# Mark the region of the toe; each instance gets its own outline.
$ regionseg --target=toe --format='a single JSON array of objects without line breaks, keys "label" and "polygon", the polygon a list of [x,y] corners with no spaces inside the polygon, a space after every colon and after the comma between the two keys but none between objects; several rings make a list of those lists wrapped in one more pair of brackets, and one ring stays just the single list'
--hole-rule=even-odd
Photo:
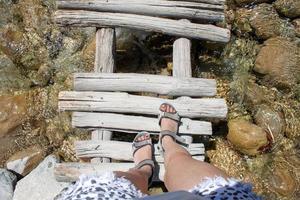
[{"label": "toe", "polygon": [[162,104],[160,107],[160,109],[161,111],[166,112],[166,104]]}]

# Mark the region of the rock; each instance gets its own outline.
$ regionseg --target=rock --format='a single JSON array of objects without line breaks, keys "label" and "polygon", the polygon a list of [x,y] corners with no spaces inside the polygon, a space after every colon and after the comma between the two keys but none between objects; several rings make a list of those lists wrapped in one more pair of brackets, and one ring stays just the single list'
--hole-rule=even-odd
[{"label": "rock", "polygon": [[38,71],[36,73],[34,70],[31,76],[31,80],[33,83],[33,85],[44,86],[48,85],[49,82],[52,77],[53,73],[53,70],[49,64],[44,64],[40,66]]},{"label": "rock", "polygon": [[276,85],[280,87],[293,87],[300,79],[300,62],[299,58],[300,54],[300,47],[296,43],[285,38],[279,37],[275,37],[277,38],[272,38],[264,42],[264,46],[261,49],[257,57],[255,62],[254,71],[266,75],[265,79],[271,83],[272,85]]},{"label": "rock", "polygon": [[265,147],[269,145],[269,142],[267,138],[267,134],[262,128],[243,119],[236,119],[229,121],[228,125],[229,129],[228,136],[227,134],[227,139],[241,152],[248,155],[256,155],[260,153]]},{"label": "rock", "polygon": [[255,122],[258,126],[262,127],[265,131],[270,132],[273,137],[273,138],[276,142],[277,140],[278,139],[283,136],[285,129],[285,122],[283,118],[282,119],[282,115],[275,111],[270,108],[269,106],[265,105],[262,105],[258,106],[257,110],[254,116]]},{"label": "rock", "polygon": [[5,169],[0,169],[0,199],[3,200],[12,200],[13,198],[13,192],[17,179],[16,175],[13,174]]},{"label": "rock", "polygon": [[294,25],[295,29],[295,33],[297,37],[300,37],[300,18],[293,20],[292,24]]},{"label": "rock", "polygon": [[44,156],[44,151],[38,146],[31,146],[31,147],[16,153],[11,157],[9,159],[6,163],[6,168],[15,172],[24,176],[25,176],[33,170],[42,160]]},{"label": "rock", "polygon": [[26,113],[28,108],[27,103],[26,95],[22,94],[21,95],[13,96],[0,96],[0,138],[6,136],[11,131],[18,126],[22,124],[26,119]]},{"label": "rock", "polygon": [[262,39],[266,39],[277,36],[290,36],[294,35],[293,28],[291,24],[289,24],[287,20],[285,20],[281,19],[276,11],[273,7],[273,6],[269,4],[263,3],[264,4],[260,4],[252,10],[251,18],[250,19],[250,23],[255,32],[255,33],[258,37]]},{"label": "rock", "polygon": [[52,119],[47,122],[46,132],[45,135],[47,138],[50,144],[56,147],[58,147],[62,145],[64,140],[65,140],[66,135],[72,131],[70,115],[69,115],[66,113],[62,113],[56,116]]},{"label": "rock", "polygon": [[265,96],[266,94],[262,88],[257,84],[252,81],[249,81],[246,89],[244,101],[245,106],[250,110],[254,107],[261,104],[265,102],[266,100]]},{"label": "rock", "polygon": [[22,179],[17,183],[16,188],[14,194],[14,200],[22,200],[26,199],[35,200],[53,200],[56,195],[65,187],[69,185],[69,183],[61,183],[56,181],[54,176],[53,171],[55,165],[58,161],[55,156],[51,155],[46,157],[43,162],[28,175]]},{"label": "rock", "polygon": [[233,29],[236,33],[238,35],[252,33],[253,31],[253,29],[250,23],[250,21],[252,10],[245,8],[240,8],[235,11],[235,16],[233,24]]},{"label": "rock", "polygon": [[254,4],[265,3],[273,1],[271,0],[235,0],[235,2],[239,5],[252,4],[250,5]]},{"label": "rock", "polygon": [[300,1],[298,0],[276,0],[274,4],[275,7],[278,12],[283,15],[287,17],[292,18],[300,17]]},{"label": "rock", "polygon": [[1,53],[1,50],[0,53],[0,93],[9,92],[13,90],[28,89],[29,89],[30,83],[30,82],[26,77],[22,76],[20,72],[14,64],[6,55]]},{"label": "rock", "polygon": [[269,177],[269,183],[271,188],[280,194],[284,196],[289,196],[293,195],[297,188],[297,183],[295,179],[295,177],[288,169],[281,167],[277,167],[279,168],[275,168],[275,169]]}]

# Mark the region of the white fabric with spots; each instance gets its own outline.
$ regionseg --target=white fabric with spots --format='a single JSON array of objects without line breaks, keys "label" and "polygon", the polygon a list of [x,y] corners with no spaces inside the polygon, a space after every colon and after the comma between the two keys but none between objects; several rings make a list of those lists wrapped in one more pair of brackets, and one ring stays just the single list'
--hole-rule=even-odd
[{"label": "white fabric with spots", "polygon": [[[80,176],[79,180],[63,190],[54,200],[117,200],[117,199],[121,200],[128,199],[141,198],[148,195],[142,193],[140,190],[139,190],[128,180],[122,177],[117,177],[112,172],[101,175],[97,175],[89,176],[84,175]],[[262,199],[252,192],[252,188],[251,184],[243,183],[235,179],[225,179],[221,177],[217,177],[213,178],[207,178],[189,191],[194,194],[213,200],[259,200]]]}]

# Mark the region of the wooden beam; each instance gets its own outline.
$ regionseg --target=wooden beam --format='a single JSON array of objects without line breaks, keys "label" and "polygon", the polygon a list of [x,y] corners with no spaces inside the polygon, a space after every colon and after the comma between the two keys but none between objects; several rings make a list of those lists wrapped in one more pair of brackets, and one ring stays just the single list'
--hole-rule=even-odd
[{"label": "wooden beam", "polygon": [[[129,171],[127,170],[134,167],[134,163],[102,163],[98,164],[94,163],[60,163],[62,164],[57,164],[54,168],[54,175],[57,181],[62,182],[73,182],[78,180],[80,175],[84,174],[85,175],[97,175],[113,171]],[[156,169],[154,180],[154,181],[158,181],[163,180],[165,169],[164,167],[161,163]]]},{"label": "wooden beam", "polygon": [[[72,118],[72,123],[73,127],[82,128],[105,128],[106,130],[110,130],[119,132],[136,133],[142,131],[147,131],[151,133],[158,134],[160,131],[160,127],[158,124],[158,119],[149,117],[127,115],[108,113],[79,112],[74,112]],[[181,118],[181,124],[179,128],[179,134],[205,135],[212,135],[212,127],[211,122],[201,121],[192,120],[188,118]]]},{"label": "wooden beam", "polygon": [[153,97],[140,96],[136,95],[130,95],[126,93],[110,92],[86,92],[68,91],[64,91],[59,93],[59,110],[64,111],[80,111],[101,112],[132,113],[148,115],[158,115],[159,111],[160,104],[167,102],[173,105],[177,110],[180,116],[184,117],[193,118],[214,118],[225,119],[227,115],[227,107],[226,103],[224,99],[208,99],[204,98],[200,99],[181,99],[171,100]]},{"label": "wooden beam", "polygon": [[57,1],[58,9],[80,10],[95,11],[100,12],[123,13],[145,15],[159,17],[167,17],[180,19],[182,18],[198,20],[203,20],[211,22],[219,22],[224,20],[224,5],[203,3],[180,1],[154,0],[149,1],[145,0],[126,0],[126,3],[122,0],[89,0],[85,1],[79,0],[69,0],[67,1]]},{"label": "wooden beam", "polygon": [[[115,69],[115,60],[116,38],[116,34],[114,29],[110,28],[103,28],[101,29],[97,29],[96,34],[96,49],[95,58],[94,71],[96,72],[100,72],[113,73]],[[93,140],[110,140],[112,136],[112,132],[106,130],[100,129],[96,130],[93,130],[91,138]],[[104,162],[110,162],[110,160],[106,158],[95,158],[90,161],[95,163]]]},{"label": "wooden beam", "polygon": [[184,22],[176,20],[154,17],[131,14],[100,12],[89,11],[75,10],[58,10],[55,14],[55,19],[58,24],[64,26],[102,27],[116,27],[129,28],[146,31],[153,32],[159,32],[171,35],[182,37],[199,39],[220,42],[228,42],[230,38],[230,30],[222,28],[212,25],[207,25],[191,23]]},{"label": "wooden beam", "polygon": [[[91,140],[89,141],[75,141],[75,149],[77,157],[84,158],[103,157],[121,161],[133,161],[132,150],[132,142],[108,141],[97,141]],[[186,149],[191,155],[197,159],[201,159],[203,162],[205,153],[204,149],[204,145],[200,143],[194,143],[189,145]],[[164,159],[160,154],[157,144],[154,144],[154,155],[156,162],[160,163],[164,163]]]},{"label": "wooden beam", "polygon": [[99,73],[103,72],[104,73],[113,73],[115,69],[115,59],[116,39],[116,34],[114,29],[110,28],[102,28],[97,30],[96,35],[96,45],[95,62],[94,71]]},{"label": "wooden beam", "polygon": [[74,75],[74,90],[79,91],[103,91],[136,92],[149,92],[173,96],[180,96],[184,95],[189,96],[194,96],[198,97],[203,96],[212,96],[216,95],[216,81],[213,79],[187,78],[176,78],[168,76],[154,75],[141,74],[131,73],[119,73],[115,74],[107,73],[79,73]]},{"label": "wooden beam", "polygon": [[[187,0],[190,2],[206,3],[210,4],[223,5],[224,5],[226,0]],[[171,0],[174,1],[182,1],[180,0]]]},{"label": "wooden beam", "polygon": [[[191,42],[189,39],[185,38],[180,38],[176,40],[175,41],[173,45],[173,75],[174,77],[185,78],[191,78],[192,76],[192,72],[191,53]],[[189,144],[193,142],[193,140],[192,136],[182,136],[186,141]],[[185,19],[180,20],[189,23],[189,21]],[[185,96],[189,96],[188,94]]]}]

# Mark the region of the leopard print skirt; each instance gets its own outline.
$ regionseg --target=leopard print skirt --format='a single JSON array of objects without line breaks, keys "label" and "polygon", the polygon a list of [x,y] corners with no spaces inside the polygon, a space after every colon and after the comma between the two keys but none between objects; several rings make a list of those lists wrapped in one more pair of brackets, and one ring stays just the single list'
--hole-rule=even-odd
[{"label": "leopard print skirt", "polygon": [[[144,194],[139,190],[128,180],[122,177],[117,177],[111,172],[102,175],[98,175],[88,176],[84,175],[80,176],[79,180],[68,187],[62,190],[60,194],[56,196],[55,200],[120,200],[140,198],[147,196],[148,195]],[[225,179],[221,177],[217,177],[213,178],[207,178],[189,191],[194,194],[213,200],[260,200],[262,199],[252,192],[252,187],[250,184],[242,183],[235,179]]]}]

